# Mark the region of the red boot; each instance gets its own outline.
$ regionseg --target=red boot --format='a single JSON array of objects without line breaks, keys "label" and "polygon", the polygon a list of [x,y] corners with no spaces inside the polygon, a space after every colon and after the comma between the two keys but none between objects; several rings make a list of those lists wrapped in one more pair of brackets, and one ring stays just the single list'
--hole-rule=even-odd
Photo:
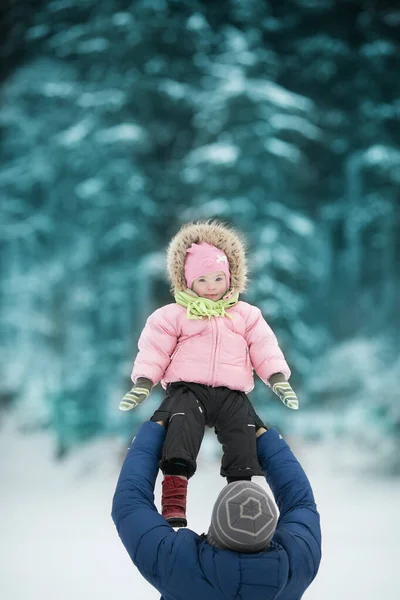
[{"label": "red boot", "polygon": [[187,488],[188,479],[175,475],[166,475],[162,483],[162,516],[168,521],[172,527],[187,527],[186,512]]}]

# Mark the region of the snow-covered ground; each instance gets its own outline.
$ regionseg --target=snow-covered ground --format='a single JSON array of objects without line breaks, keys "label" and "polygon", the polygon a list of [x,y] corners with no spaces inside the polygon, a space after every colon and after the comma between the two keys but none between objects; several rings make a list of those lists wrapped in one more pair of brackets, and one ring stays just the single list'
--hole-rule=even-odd
[{"label": "snow-covered ground", "polygon": [[[55,464],[51,458],[51,440],[44,434],[21,435],[9,420],[0,428],[0,510],[0,593],[2,600],[114,600],[118,598],[158,600],[159,595],[136,571],[117,536],[110,515],[111,501],[120,466],[116,442],[103,441],[78,450],[63,463]],[[300,445],[292,440],[291,445],[311,479],[321,516],[323,531],[323,561],[317,578],[302,598],[306,600],[398,600],[400,596],[399,576],[396,569],[400,551],[400,481],[352,475],[333,467],[334,449],[317,445]],[[213,502],[224,482],[219,475],[219,465],[208,460],[206,438],[196,475],[190,482],[188,502],[188,518],[190,527],[199,533],[206,532]],[[156,492],[159,499],[160,482],[158,478]],[[262,483],[262,478],[254,478],[257,483]]]}]

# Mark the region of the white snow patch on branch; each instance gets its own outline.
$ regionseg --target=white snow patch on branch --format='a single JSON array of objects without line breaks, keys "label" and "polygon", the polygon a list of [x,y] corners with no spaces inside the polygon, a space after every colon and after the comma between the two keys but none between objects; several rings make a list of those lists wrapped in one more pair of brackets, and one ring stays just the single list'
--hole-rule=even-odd
[{"label": "white snow patch on branch", "polygon": [[285,158],[293,162],[297,162],[301,157],[301,153],[295,146],[283,141],[276,138],[271,138],[265,142],[265,146],[266,150],[278,157]]},{"label": "white snow patch on branch", "polygon": [[83,120],[62,132],[57,136],[60,143],[65,146],[69,147],[75,145],[84,139],[92,129],[93,124],[91,119],[83,119]]},{"label": "white snow patch on branch", "polygon": [[289,129],[294,130],[300,133],[305,137],[311,139],[318,139],[320,136],[320,130],[309,122],[308,120],[302,117],[293,115],[280,114],[276,114],[271,116],[269,120],[272,127],[279,130],[287,130]]},{"label": "white snow patch on branch", "polygon": [[264,97],[272,103],[285,108],[293,108],[305,111],[311,111],[313,108],[313,102],[307,98],[289,91],[273,82],[265,80],[249,80],[249,94],[256,96],[260,99]]},{"label": "white snow patch on branch", "polygon": [[365,162],[370,164],[389,163],[395,163],[400,164],[400,152],[396,149],[382,145],[373,145],[365,152],[364,157]]},{"label": "white snow patch on branch", "polygon": [[110,46],[110,42],[105,38],[99,37],[81,42],[78,46],[78,51],[82,54],[87,54],[97,52],[103,52],[107,50]]},{"label": "white snow patch on branch", "polygon": [[227,143],[220,142],[217,143],[206,145],[195,150],[190,153],[187,158],[188,162],[195,164],[201,162],[212,162],[216,164],[234,164],[237,160],[240,153],[238,147]]},{"label": "white snow patch on branch", "polygon": [[96,136],[97,141],[104,143],[113,143],[123,141],[142,141],[146,137],[143,128],[135,124],[129,123],[123,123],[113,127],[100,132]]},{"label": "white snow patch on branch", "polygon": [[95,195],[101,192],[104,187],[104,183],[101,179],[95,178],[90,178],[78,184],[75,188],[75,192],[80,198],[85,199]]},{"label": "white snow patch on branch", "polygon": [[188,91],[188,87],[185,85],[173,80],[169,79],[163,79],[159,85],[159,89],[165,93],[170,97],[178,100],[184,98]]},{"label": "white snow patch on branch", "polygon": [[205,29],[209,29],[209,26],[207,21],[203,14],[202,14],[198,12],[193,14],[192,14],[187,21],[186,25],[189,30],[196,31],[201,31]]}]

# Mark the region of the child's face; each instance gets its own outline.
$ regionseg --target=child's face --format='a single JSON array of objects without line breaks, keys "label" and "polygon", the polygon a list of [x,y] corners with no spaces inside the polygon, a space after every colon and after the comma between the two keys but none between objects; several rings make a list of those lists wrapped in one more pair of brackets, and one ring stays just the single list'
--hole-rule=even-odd
[{"label": "child's face", "polygon": [[220,300],[225,295],[227,288],[225,274],[221,271],[216,271],[200,277],[195,280],[193,284],[192,289],[198,296],[207,298],[216,301]]}]

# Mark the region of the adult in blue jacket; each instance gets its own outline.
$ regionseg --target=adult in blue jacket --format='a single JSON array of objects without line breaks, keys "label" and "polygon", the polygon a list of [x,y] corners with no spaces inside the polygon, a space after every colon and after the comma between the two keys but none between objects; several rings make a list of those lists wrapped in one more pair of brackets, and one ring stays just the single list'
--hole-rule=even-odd
[{"label": "adult in blue jacket", "polygon": [[166,430],[161,423],[149,421],[142,425],[132,443],[124,462],[113,499],[112,516],[121,539],[133,562],[141,573],[160,593],[164,600],[238,600],[299,600],[316,575],[321,560],[321,537],[319,517],[310,484],[304,471],[287,444],[275,429],[260,428],[257,432],[257,449],[259,461],[279,509],[279,519],[275,514],[276,510],[265,489],[251,482],[236,482],[226,485],[220,493],[214,506],[209,534],[201,536],[188,529],[174,530],[156,509],[154,502],[154,488]]}]

